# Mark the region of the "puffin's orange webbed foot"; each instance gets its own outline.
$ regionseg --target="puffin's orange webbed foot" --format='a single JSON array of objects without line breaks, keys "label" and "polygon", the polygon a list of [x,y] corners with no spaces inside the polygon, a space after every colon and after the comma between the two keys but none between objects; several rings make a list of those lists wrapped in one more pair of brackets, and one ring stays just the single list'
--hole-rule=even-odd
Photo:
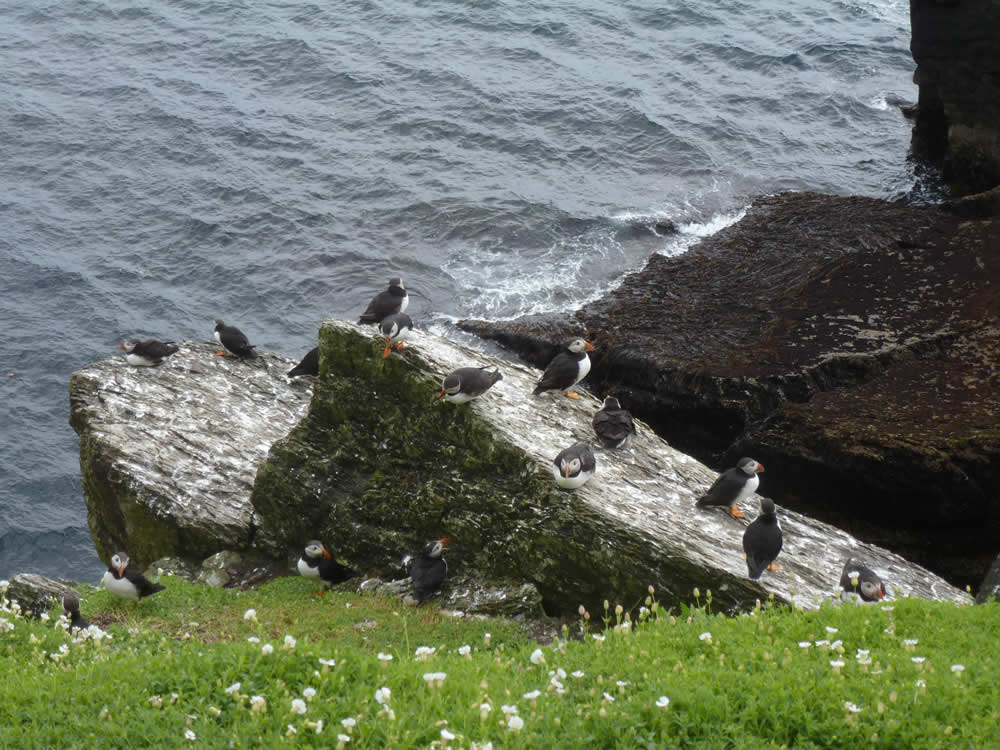
[{"label": "puffin's orange webbed foot", "polygon": [[566,391],[565,394],[568,397],[572,399],[580,399],[581,397],[577,394],[571,391]]},{"label": "puffin's orange webbed foot", "polygon": [[769,564],[767,570],[772,571],[776,571],[780,570],[780,569],[777,563],[773,563]]},{"label": "puffin's orange webbed foot", "polygon": [[738,506],[734,505],[729,507],[729,512],[731,516],[735,518],[744,519],[745,515]]}]

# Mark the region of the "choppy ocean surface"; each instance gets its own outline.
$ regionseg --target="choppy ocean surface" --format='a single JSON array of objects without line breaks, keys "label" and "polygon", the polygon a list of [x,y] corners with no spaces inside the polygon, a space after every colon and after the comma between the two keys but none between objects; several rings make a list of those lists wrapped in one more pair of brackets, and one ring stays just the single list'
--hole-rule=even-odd
[{"label": "choppy ocean surface", "polygon": [[[56,3],[10,0],[0,5],[0,380],[4,410],[0,428],[0,579],[24,571],[96,581],[103,567],[90,540],[79,474],[77,438],[68,423],[68,381],[72,370],[115,354],[126,336],[209,340],[217,316],[242,328],[259,347],[298,357],[311,347],[323,316],[355,317],[391,275],[401,275],[414,296],[410,309],[418,326],[457,337],[454,319],[570,310],[607,291],[654,252],[675,253],[737,218],[755,195],[801,189],[897,198],[911,195],[918,180],[907,156],[910,128],[894,104],[914,100],[907,0],[658,3],[653,0],[530,2],[215,0],[69,1]],[[664,218],[680,224],[680,236],[660,238],[651,227]]]}]

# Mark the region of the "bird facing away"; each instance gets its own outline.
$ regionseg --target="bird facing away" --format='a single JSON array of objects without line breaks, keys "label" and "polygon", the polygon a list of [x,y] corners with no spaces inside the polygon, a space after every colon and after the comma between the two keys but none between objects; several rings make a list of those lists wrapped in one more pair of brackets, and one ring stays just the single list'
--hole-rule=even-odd
[{"label": "bird facing away", "polygon": [[339,563],[332,555],[322,542],[318,540],[311,540],[306,545],[296,567],[300,575],[323,582],[327,587],[348,580],[357,575],[355,571]]},{"label": "bird facing away", "polygon": [[404,342],[414,328],[411,317],[401,311],[387,316],[380,322],[379,327],[380,333],[386,338],[386,347],[383,354],[383,359],[387,358],[393,349],[400,350],[404,348]]},{"label": "bird facing away", "polygon": [[630,412],[622,407],[616,398],[609,396],[604,399],[602,408],[593,416],[592,425],[595,433],[603,446],[609,449],[630,448],[636,434],[636,428]]},{"label": "bird facing away", "polygon": [[89,623],[83,618],[80,612],[80,600],[78,595],[75,591],[69,590],[63,594],[62,603],[65,616],[70,620],[70,631],[77,629],[85,630],[89,627]]},{"label": "bird facing away", "polygon": [[865,601],[871,602],[883,599],[886,595],[885,587],[879,576],[871,569],[855,558],[851,557],[847,561],[843,569],[839,584],[844,592],[843,597],[850,597],[851,594],[855,594]]},{"label": "bird facing away", "polygon": [[139,572],[129,568],[129,556],[124,552],[117,552],[112,556],[108,570],[103,576],[102,583],[109,592],[122,599],[129,599],[137,603],[141,598],[152,595],[165,589],[163,585],[151,582]]},{"label": "bird facing away", "polygon": [[319,360],[318,347],[315,347],[306,354],[300,362],[287,373],[287,377],[312,376],[318,376],[319,372]]},{"label": "bird facing away", "polygon": [[739,460],[736,467],[728,469],[720,475],[712,485],[707,493],[696,501],[697,507],[723,506],[728,508],[730,514],[736,518],[745,518],[743,512],[739,509],[738,504],[752,495],[759,485],[759,478],[757,474],[764,471],[764,466],[753,459],[744,457]]},{"label": "bird facing away", "polygon": [[478,367],[463,367],[453,371],[444,378],[441,391],[438,397],[457,404],[466,403],[481,396],[497,382],[502,379],[502,375],[498,369],[490,370]]},{"label": "bird facing away", "polygon": [[566,396],[572,398],[580,397],[569,389],[584,378],[590,371],[591,363],[587,352],[594,351],[594,347],[584,339],[574,339],[565,346],[564,350],[558,353],[550,362],[545,369],[533,392],[536,396],[546,391],[553,390],[562,390]]},{"label": "bird facing away", "polygon": [[[216,319],[215,323],[214,334],[216,340],[229,352],[240,357],[250,357],[254,356],[255,345],[251,345],[246,335],[236,327],[225,325],[224,321]],[[226,351],[216,352],[218,356],[224,356]]]},{"label": "bird facing away", "polygon": [[448,542],[450,538],[442,538],[427,543],[419,555],[414,559],[411,569],[411,576],[414,592],[414,597],[419,604],[424,601],[440,590],[447,573],[447,563],[442,556],[443,552],[449,549],[443,545]]},{"label": "bird facing away", "polygon": [[379,323],[389,316],[398,313],[406,312],[409,301],[408,294],[401,279],[397,277],[390,280],[387,289],[375,295],[359,318],[359,323]]},{"label": "bird facing away", "polygon": [[127,363],[132,366],[141,366],[150,367],[160,365],[165,359],[179,350],[179,346],[171,341],[161,342],[155,339],[145,340],[127,340],[120,345],[120,349],[125,350]]},{"label": "bird facing away", "polygon": [[596,459],[590,445],[585,442],[578,442],[559,453],[553,461],[553,472],[556,483],[560,486],[569,489],[578,488],[588,481],[596,472]]},{"label": "bird facing away", "polygon": [[782,549],[783,535],[777,518],[773,501],[768,498],[762,498],[760,504],[760,513],[746,529],[743,536],[743,543],[750,579],[758,580],[765,569],[777,570],[777,566],[774,562]]}]

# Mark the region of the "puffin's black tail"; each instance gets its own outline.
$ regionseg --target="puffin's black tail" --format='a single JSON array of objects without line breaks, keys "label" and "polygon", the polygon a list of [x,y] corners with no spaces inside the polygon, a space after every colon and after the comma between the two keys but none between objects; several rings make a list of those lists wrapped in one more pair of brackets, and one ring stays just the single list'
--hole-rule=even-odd
[{"label": "puffin's black tail", "polygon": [[748,576],[753,580],[758,580],[769,564],[767,561],[759,560],[748,556],[747,560],[748,570]]},{"label": "puffin's black tail", "polygon": [[502,373],[497,368],[491,375],[491,381],[490,385],[492,386],[497,382],[503,379]]},{"label": "puffin's black tail", "polygon": [[696,507],[708,507],[708,496],[706,495],[701,497],[696,500]]}]

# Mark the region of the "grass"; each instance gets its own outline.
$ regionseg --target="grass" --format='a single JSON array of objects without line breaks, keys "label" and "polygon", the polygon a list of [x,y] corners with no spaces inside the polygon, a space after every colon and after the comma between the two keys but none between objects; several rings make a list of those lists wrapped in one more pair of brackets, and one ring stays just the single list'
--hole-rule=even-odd
[{"label": "grass", "polygon": [[203,747],[488,748],[659,748],[668,747],[921,748],[990,746],[1000,734],[1000,670],[993,655],[1000,605],[963,606],[905,598],[881,605],[826,606],[815,613],[765,606],[737,618],[713,614],[703,597],[673,616],[660,610],[651,599],[635,624],[612,608],[594,615],[605,627],[592,628],[581,618],[552,643],[541,647],[521,623],[445,616],[432,607],[413,608],[387,597],[333,592],[318,600],[307,580],[286,577],[251,591],[220,590],[166,578],[167,590],[131,609],[103,591],[85,591],[84,615],[105,627],[112,638],[74,639],[56,621],[24,620],[8,607],[0,616],[0,747]]}]

